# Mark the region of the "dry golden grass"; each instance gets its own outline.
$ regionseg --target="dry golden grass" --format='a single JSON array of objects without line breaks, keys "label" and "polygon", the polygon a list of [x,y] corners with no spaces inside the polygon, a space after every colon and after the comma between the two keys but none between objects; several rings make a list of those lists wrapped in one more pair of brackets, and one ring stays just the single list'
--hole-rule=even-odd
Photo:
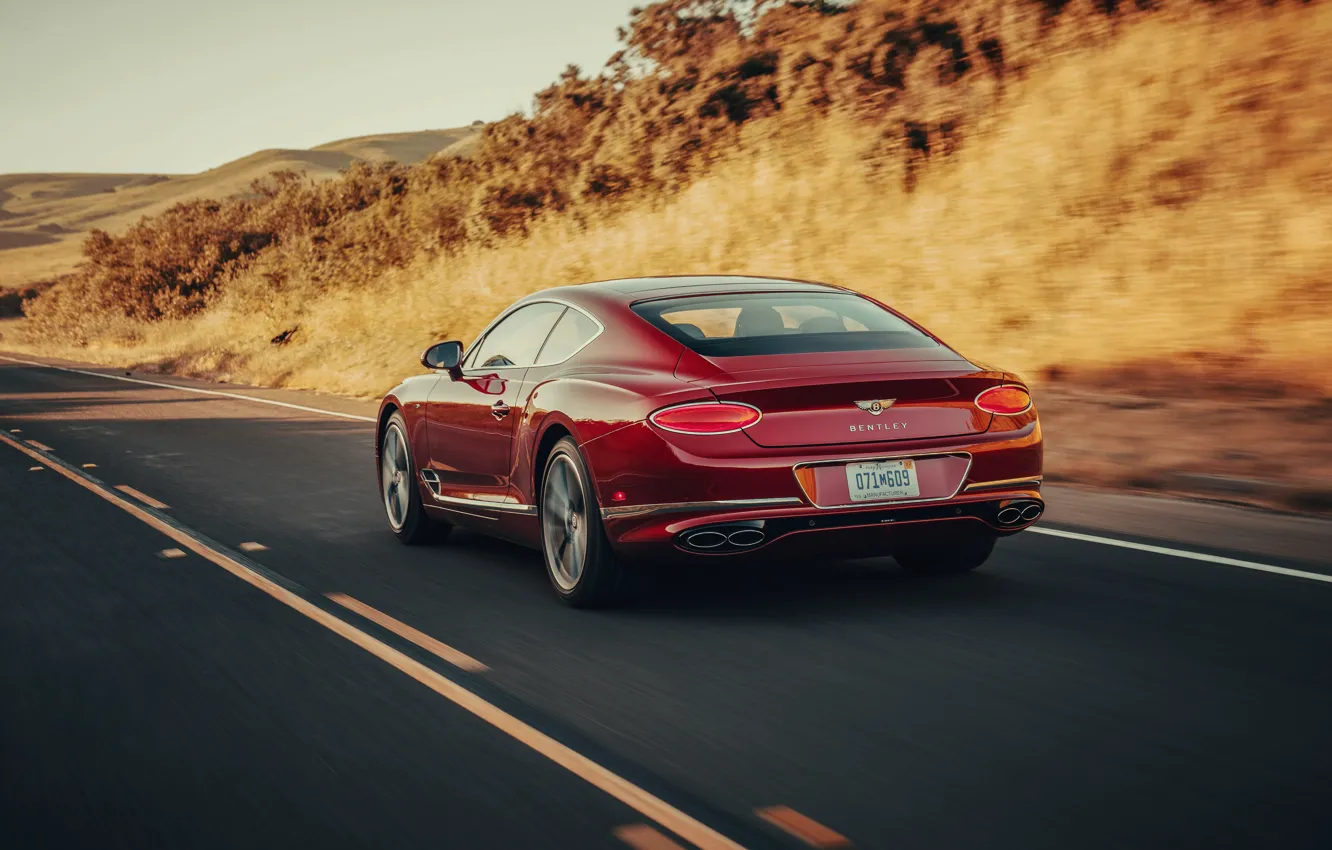
[{"label": "dry golden grass", "polygon": [[[163,362],[181,372],[371,396],[415,370],[418,350],[438,338],[469,339],[498,309],[528,291],[582,280],[661,273],[725,272],[785,275],[835,281],[879,296],[921,320],[970,356],[1039,377],[1052,367],[1109,366],[1144,360],[1170,364],[1188,356],[1330,393],[1332,377],[1316,368],[1332,353],[1332,50],[1332,11],[1326,5],[1255,10],[1236,17],[1168,16],[1137,22],[1109,45],[1068,51],[1015,82],[954,155],[925,167],[913,192],[905,191],[900,162],[867,160],[865,125],[836,117],[748,140],[741,150],[673,198],[583,218],[553,215],[537,221],[528,237],[414,264],[356,290],[304,288],[298,280],[276,295],[253,278],[234,281],[214,308],[191,320],[122,328],[131,345],[97,341],[88,350],[56,352],[120,364]],[[276,332],[300,325],[287,346],[269,345]]]},{"label": "dry golden grass", "polygon": [[50,280],[68,272],[81,260],[81,243],[76,237],[50,243],[27,247],[16,247],[0,250],[0,293],[10,290],[17,290],[32,282]]}]

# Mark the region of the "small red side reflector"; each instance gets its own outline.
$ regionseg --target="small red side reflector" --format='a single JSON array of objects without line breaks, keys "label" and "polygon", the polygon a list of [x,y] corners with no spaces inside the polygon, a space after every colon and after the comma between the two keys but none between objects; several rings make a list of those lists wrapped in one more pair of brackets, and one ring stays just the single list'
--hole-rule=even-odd
[{"label": "small red side reflector", "polygon": [[625,491],[615,491],[612,495],[612,501],[620,502],[624,501],[627,497]]},{"label": "small red side reflector", "polygon": [[757,423],[762,415],[758,409],[745,404],[726,402],[704,402],[683,404],[658,410],[648,417],[652,424],[664,430],[676,433],[695,435],[716,435],[736,432]]},{"label": "small red side reflector", "polygon": [[979,394],[975,400],[975,405],[983,411],[998,415],[1018,415],[1027,411],[1032,405],[1032,399],[1030,394],[1026,389],[1016,386],[1000,386],[988,389]]}]

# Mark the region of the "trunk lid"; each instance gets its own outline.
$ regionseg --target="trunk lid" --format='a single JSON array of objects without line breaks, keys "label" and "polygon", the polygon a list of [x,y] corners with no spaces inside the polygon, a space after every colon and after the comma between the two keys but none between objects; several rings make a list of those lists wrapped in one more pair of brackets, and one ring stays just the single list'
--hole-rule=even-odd
[{"label": "trunk lid", "polygon": [[972,403],[981,390],[1003,383],[1003,373],[980,369],[947,348],[715,358],[692,363],[690,382],[710,390],[721,400],[750,404],[763,412],[762,420],[744,431],[759,446],[778,448],[914,440],[981,434],[988,429],[992,417]]}]

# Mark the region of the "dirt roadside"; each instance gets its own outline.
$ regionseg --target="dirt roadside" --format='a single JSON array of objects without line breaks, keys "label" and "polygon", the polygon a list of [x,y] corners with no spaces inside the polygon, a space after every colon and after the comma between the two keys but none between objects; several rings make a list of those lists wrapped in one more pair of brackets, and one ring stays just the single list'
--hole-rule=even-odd
[{"label": "dirt roadside", "polygon": [[1235,398],[1222,394],[1177,398],[1126,394],[1088,387],[1054,386],[1037,393],[1046,442],[1046,481],[1080,484],[1128,492],[1182,495],[1303,513],[1332,514],[1332,400],[1324,398]]}]

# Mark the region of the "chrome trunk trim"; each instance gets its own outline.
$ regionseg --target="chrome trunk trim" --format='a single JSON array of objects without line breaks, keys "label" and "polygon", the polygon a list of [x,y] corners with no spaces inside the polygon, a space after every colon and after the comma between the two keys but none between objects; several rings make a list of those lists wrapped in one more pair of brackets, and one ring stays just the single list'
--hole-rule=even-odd
[{"label": "chrome trunk trim", "polygon": [[1039,488],[1043,480],[1043,476],[1028,477],[982,482],[976,482],[966,485],[964,492],[973,492],[1000,489],[1018,489],[1026,487],[1032,487]]}]

